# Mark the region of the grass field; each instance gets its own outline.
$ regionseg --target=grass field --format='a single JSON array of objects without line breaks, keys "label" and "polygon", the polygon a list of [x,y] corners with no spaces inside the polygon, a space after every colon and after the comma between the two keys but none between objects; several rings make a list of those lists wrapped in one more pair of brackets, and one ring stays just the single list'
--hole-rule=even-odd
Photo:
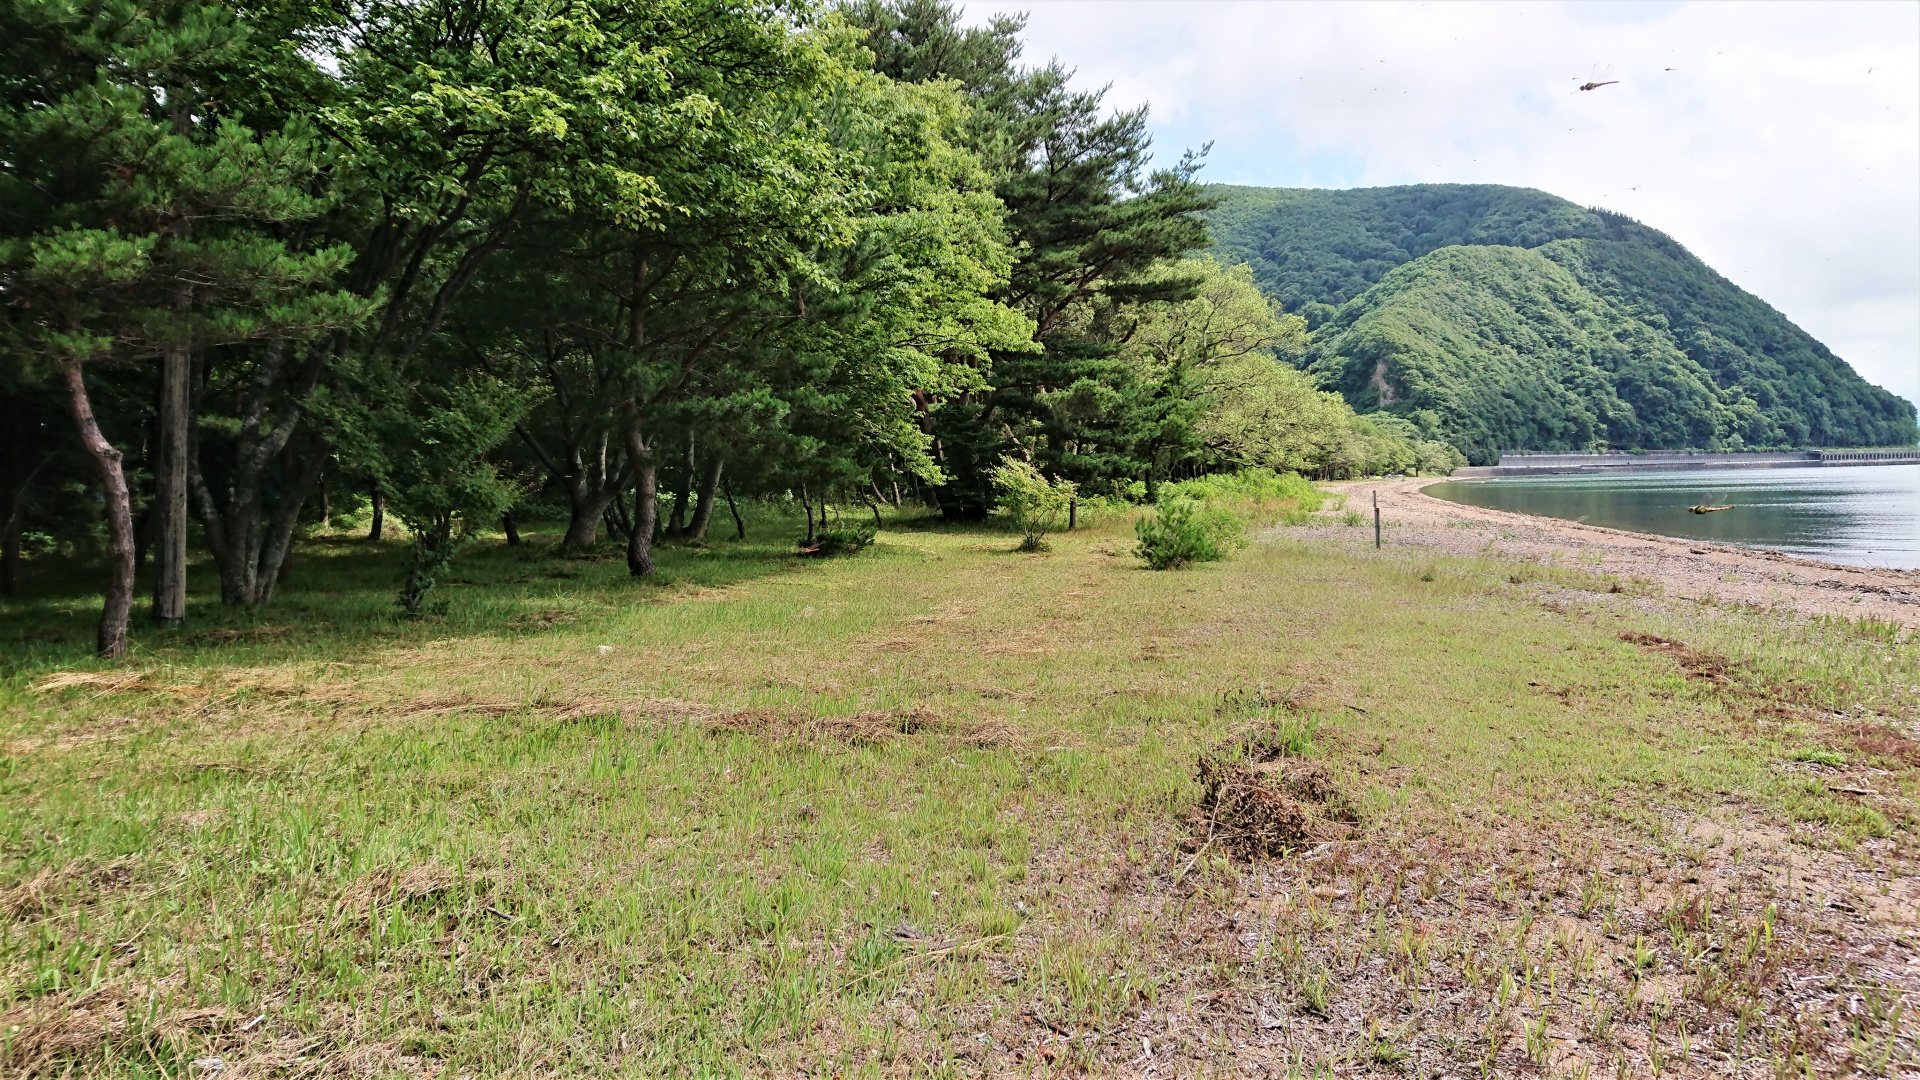
[{"label": "grass field", "polygon": [[[438,616],[411,622],[390,615],[399,553],[340,535],[307,541],[275,606],[250,616],[196,605],[184,632],[145,631],[123,667],[85,660],[96,601],[52,583],[0,613],[6,664],[0,688],[0,1072],[46,1076],[1059,1075],[1705,1076],[1896,1075],[1916,1067],[1920,918],[1913,863],[1920,669],[1914,643],[1884,626],[1679,603],[1577,566],[1450,561],[1370,546],[1329,511],[1307,526],[1275,528],[1229,562],[1161,574],[1140,568],[1125,519],[1055,539],[1050,554],[1014,554],[1009,534],[895,520],[866,554],[831,561],[790,558],[792,525],[756,520],[753,542],[664,550],[662,583],[633,584],[618,558],[554,558],[546,534],[463,558]],[[1280,729],[1358,811],[1357,826],[1271,859],[1232,859],[1199,806],[1198,756],[1259,729]]]}]

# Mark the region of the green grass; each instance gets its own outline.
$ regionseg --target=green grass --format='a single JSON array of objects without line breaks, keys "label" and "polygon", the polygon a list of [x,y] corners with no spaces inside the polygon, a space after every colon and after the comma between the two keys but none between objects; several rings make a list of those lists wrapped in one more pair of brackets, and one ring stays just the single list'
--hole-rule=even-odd
[{"label": "green grass", "polygon": [[[462,558],[439,619],[395,619],[396,551],[337,536],[304,544],[281,600],[249,616],[196,602],[186,632],[140,631],[134,661],[115,670],[84,659],[92,601],[57,576],[0,616],[7,651],[0,773],[0,1032],[0,1058],[52,1074],[173,1075],[210,1052],[270,1073],[882,1075],[1121,1066],[1143,1053],[1127,1025],[1181,1015],[1190,1033],[1149,1037],[1204,1062],[1233,1060],[1207,996],[1235,992],[1286,1018],[1297,1062],[1520,1061],[1547,1046],[1533,1006],[1605,991],[1619,1029],[1645,1031],[1651,1005],[1578,941],[1528,967],[1518,1001],[1479,1018],[1513,1035],[1447,1049],[1449,1024],[1343,1035],[1327,1017],[1364,996],[1381,1025],[1440,1009],[1420,985],[1495,986],[1490,967],[1546,942],[1546,931],[1511,938],[1516,913],[1553,911],[1592,882],[1591,922],[1653,920],[1653,865],[1688,866],[1678,817],[1737,804],[1750,827],[1793,832],[1825,858],[1876,859],[1907,841],[1910,771],[1879,778],[1878,810],[1809,779],[1795,755],[1839,738],[1820,709],[1912,715],[1915,650],[1880,633],[1836,634],[1760,613],[1669,608],[1589,575],[1340,547],[1343,530],[1287,529],[1222,564],[1155,574],[1128,557],[1128,522],[1117,518],[1024,556],[1009,535],[892,521],[871,550],[843,560],[793,559],[790,529],[756,520],[753,543],[664,550],[660,583],[632,583],[618,558],[558,560],[544,534]],[[1195,756],[1237,733],[1278,719],[1336,775],[1362,808],[1364,842],[1312,863],[1240,866],[1191,847]],[[1672,634],[1729,659],[1737,678],[1709,685],[1619,633]],[[1768,1048],[1793,1021],[1743,967]],[[1752,896],[1716,897],[1731,932],[1758,917]],[[1648,935],[1656,969],[1684,970],[1681,944]],[[1367,956],[1410,979],[1389,1008]],[[1227,918],[1265,928],[1254,946],[1223,930]],[[50,1042],[56,1020],[92,1034]],[[1416,919],[1395,906],[1414,902],[1444,905]]]}]

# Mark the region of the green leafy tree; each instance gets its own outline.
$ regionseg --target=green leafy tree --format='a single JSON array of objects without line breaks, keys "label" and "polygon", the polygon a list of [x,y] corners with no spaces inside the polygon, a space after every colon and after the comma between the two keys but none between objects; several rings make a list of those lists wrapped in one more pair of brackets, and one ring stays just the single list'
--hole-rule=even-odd
[{"label": "green leafy tree", "polygon": [[1176,466],[1206,466],[1207,448],[1200,429],[1210,404],[1222,396],[1223,368],[1240,370],[1279,358],[1298,358],[1308,345],[1304,320],[1284,314],[1255,287],[1248,267],[1224,267],[1207,257],[1166,264],[1156,274],[1190,284],[1194,294],[1184,299],[1136,306],[1122,356],[1135,365],[1125,403],[1133,457],[1145,464],[1148,500]]},{"label": "green leafy tree", "polygon": [[1009,456],[992,472],[992,482],[998,494],[998,507],[1023,536],[1019,551],[1042,551],[1046,549],[1045,534],[1064,530],[1069,523],[1075,492],[1075,484],[1063,478],[1047,478],[1027,460]]},{"label": "green leafy tree", "polygon": [[[571,491],[569,543],[590,543],[595,507],[631,478],[633,513],[612,515],[628,537],[630,570],[649,574],[654,535],[701,536],[710,523],[728,460],[753,457],[756,481],[825,496],[875,489],[881,470],[937,480],[921,406],[973,385],[992,348],[1030,348],[1031,324],[991,296],[1012,262],[990,178],[964,144],[970,108],[949,86],[904,86],[853,67],[847,33],[833,22],[784,34],[742,35],[688,53],[686,78],[708,95],[711,106],[654,133],[639,160],[649,162],[656,202],[635,206],[618,187],[530,229],[494,282],[482,281],[474,306],[498,308],[495,288],[541,299],[476,349],[554,390],[522,437]],[[614,432],[606,467],[575,468],[574,456]]]},{"label": "green leafy tree", "polygon": [[398,603],[407,616],[421,615],[428,595],[463,546],[479,532],[492,527],[520,495],[516,487],[486,455],[506,439],[529,403],[526,398],[498,380],[469,374],[445,382],[427,381],[414,386],[393,387],[383,406],[339,426],[344,437],[359,444],[359,459],[372,465],[391,512],[403,522],[409,534],[408,566]]},{"label": "green leafy tree", "polygon": [[928,427],[937,440],[937,460],[950,479],[936,494],[944,514],[978,518],[993,505],[990,472],[1012,446],[1031,444],[1043,470],[1111,491],[1151,471],[1137,440],[1138,402],[1152,391],[1135,386],[1136,369],[1119,354],[1132,310],[1140,304],[1178,300],[1191,295],[1193,282],[1157,272],[1158,267],[1208,244],[1202,213],[1213,204],[1195,179],[1199,158],[1187,154],[1174,168],[1152,169],[1144,110],[1105,112],[1101,92],[1077,92],[1068,87],[1070,74],[1056,63],[1037,69],[1019,68],[1018,20],[1000,20],[984,28],[962,29],[956,7],[944,2],[861,3],[843,8],[849,20],[868,31],[878,71],[903,81],[956,80],[974,102],[973,147],[997,173],[995,184],[1018,255],[998,298],[1033,322],[1035,349],[994,352],[986,390],[968,390],[929,408]]},{"label": "green leafy tree", "polygon": [[983,376],[996,352],[1034,351],[1032,322],[994,297],[1014,263],[1000,205],[982,162],[965,144],[970,106],[950,83],[904,84],[862,72],[827,115],[837,144],[848,147],[862,173],[861,201],[850,242],[822,264],[831,276],[809,289],[806,318],[788,322],[768,340],[776,352],[797,362],[775,369],[774,388],[788,404],[791,430],[808,441],[788,456],[794,479],[822,492],[840,492],[878,501],[881,474],[930,485],[945,481],[928,414],[940,404],[986,388]]}]

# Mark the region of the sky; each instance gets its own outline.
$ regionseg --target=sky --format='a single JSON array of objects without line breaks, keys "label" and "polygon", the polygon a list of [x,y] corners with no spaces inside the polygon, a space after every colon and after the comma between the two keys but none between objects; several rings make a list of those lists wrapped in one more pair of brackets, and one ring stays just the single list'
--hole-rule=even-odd
[{"label": "sky", "polygon": [[[979,24],[996,12],[1027,12],[1026,62],[1058,57],[1087,89],[1106,85],[1113,106],[1148,105],[1158,160],[1171,164],[1183,149],[1213,143],[1202,176],[1210,181],[1273,186],[1352,187],[1424,182],[1475,182],[1537,187],[1582,204],[1621,212],[1670,234],[1731,280],[1775,306],[1875,382],[1920,403],[1920,3],[1366,3],[1295,3],[1192,0],[975,0],[966,5],[966,21]],[[1595,79],[1619,82],[1583,93],[1577,85]]]}]

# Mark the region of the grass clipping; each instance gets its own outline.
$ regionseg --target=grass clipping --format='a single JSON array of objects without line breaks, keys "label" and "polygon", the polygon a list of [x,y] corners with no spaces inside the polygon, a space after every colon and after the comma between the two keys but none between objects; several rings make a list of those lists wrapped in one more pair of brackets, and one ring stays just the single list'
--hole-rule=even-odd
[{"label": "grass clipping", "polygon": [[1244,859],[1279,856],[1306,845],[1351,837],[1359,819],[1352,800],[1338,788],[1323,766],[1298,756],[1298,740],[1274,728],[1234,740],[1198,757],[1197,772],[1202,791],[1199,809],[1204,816],[1206,836],[1201,845],[1216,845],[1231,856]]}]

